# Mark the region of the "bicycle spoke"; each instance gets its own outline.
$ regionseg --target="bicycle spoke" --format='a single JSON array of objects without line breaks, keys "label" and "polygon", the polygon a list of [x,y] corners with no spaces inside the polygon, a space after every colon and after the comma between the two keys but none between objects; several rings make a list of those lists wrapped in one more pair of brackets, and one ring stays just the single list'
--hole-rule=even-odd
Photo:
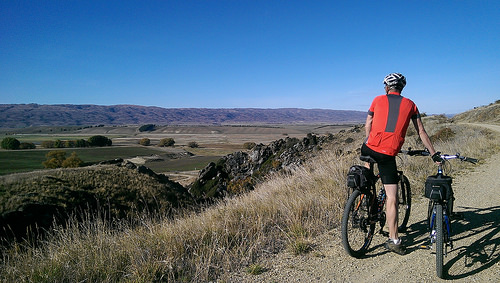
[{"label": "bicycle spoke", "polygon": [[369,218],[369,196],[362,194],[358,191],[355,191],[350,197],[346,205],[342,222],[342,239],[344,247],[350,256],[358,257],[362,256],[366,251],[371,241],[375,225],[370,223]]}]

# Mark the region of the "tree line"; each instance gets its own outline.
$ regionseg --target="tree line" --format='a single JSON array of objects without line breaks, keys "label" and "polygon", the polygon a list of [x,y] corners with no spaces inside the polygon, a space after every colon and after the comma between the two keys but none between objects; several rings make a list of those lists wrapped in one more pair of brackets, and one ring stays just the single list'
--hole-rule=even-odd
[{"label": "tree line", "polygon": [[[40,146],[44,148],[64,148],[87,147],[93,147],[112,146],[112,140],[104,136],[97,135],[91,137],[86,140],[82,139],[72,140],[55,140],[43,141]],[[25,142],[21,142],[15,138],[11,137],[7,137],[2,140],[1,144],[1,148],[10,150],[27,149],[35,149],[36,145],[33,143]]]}]

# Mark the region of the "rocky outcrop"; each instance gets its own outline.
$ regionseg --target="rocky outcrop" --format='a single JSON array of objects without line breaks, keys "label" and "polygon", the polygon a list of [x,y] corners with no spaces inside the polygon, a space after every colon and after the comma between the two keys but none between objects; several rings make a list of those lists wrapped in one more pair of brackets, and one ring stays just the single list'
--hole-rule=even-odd
[{"label": "rocky outcrop", "polygon": [[239,194],[253,189],[255,185],[261,181],[263,177],[273,172],[283,172],[290,171],[299,166],[308,158],[309,158],[321,149],[322,145],[335,139],[334,135],[317,136],[313,134],[309,134],[302,139],[290,138],[289,137],[275,141],[268,145],[258,144],[254,148],[247,152],[237,152],[228,155],[222,158],[215,163],[211,163],[201,170],[197,179],[190,187],[189,191],[195,198],[202,199],[220,198],[229,195]]}]

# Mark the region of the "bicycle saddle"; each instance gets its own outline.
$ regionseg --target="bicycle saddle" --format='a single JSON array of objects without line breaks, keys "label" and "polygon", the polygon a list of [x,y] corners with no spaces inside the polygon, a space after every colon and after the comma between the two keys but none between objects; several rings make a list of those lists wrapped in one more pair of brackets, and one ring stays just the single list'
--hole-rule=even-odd
[{"label": "bicycle saddle", "polygon": [[361,155],[360,158],[360,160],[371,163],[377,163],[376,160],[374,160],[371,156],[365,155]]}]

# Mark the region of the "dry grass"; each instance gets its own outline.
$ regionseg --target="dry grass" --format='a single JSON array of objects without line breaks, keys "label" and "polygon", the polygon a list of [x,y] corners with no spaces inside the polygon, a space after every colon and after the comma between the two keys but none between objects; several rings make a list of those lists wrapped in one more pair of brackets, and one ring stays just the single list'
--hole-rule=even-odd
[{"label": "dry grass", "polygon": [[453,117],[453,120],[463,122],[472,122],[476,123],[481,122],[500,125],[500,100],[495,101],[495,102],[485,106],[476,107],[472,110],[467,111],[459,114]]},{"label": "dry grass", "polygon": [[[115,229],[106,221],[89,219],[80,224],[72,221],[67,229],[53,229],[50,237],[37,246],[22,243],[4,251],[0,275],[4,281],[79,282],[149,282],[153,281],[202,282],[223,278],[225,273],[246,266],[250,272],[261,265],[257,264],[262,256],[285,249],[296,254],[309,251],[312,238],[335,227],[339,224],[346,196],[345,185],[345,174],[351,163],[358,163],[356,150],[361,143],[363,133],[352,133],[355,142],[348,144],[353,148],[342,148],[342,154],[334,144],[330,150],[326,150],[307,164],[291,173],[271,176],[253,191],[245,195],[227,200],[195,214],[185,215],[173,221],[145,217],[138,220],[142,224],[137,226],[125,223],[114,223]],[[437,122],[427,118],[426,125],[431,135],[444,126],[451,128],[456,134],[453,140],[442,144],[438,141],[435,147],[444,152],[451,153],[458,152],[482,159],[500,148],[495,139],[491,139],[491,133],[471,128]],[[399,165],[408,175],[414,188],[421,187],[426,176],[435,173],[430,158],[418,157],[411,158],[403,157]],[[417,149],[422,147],[412,135],[407,144]],[[455,161],[453,167],[457,172],[468,167]]]},{"label": "dry grass", "polygon": [[[436,150],[446,154],[453,154],[460,153],[461,155],[480,159],[480,162],[494,153],[500,151],[500,145],[498,142],[498,134],[494,133],[489,130],[485,129],[452,123],[453,121],[439,117],[428,117],[424,119],[424,123],[429,136],[436,136],[443,132],[443,129],[454,132],[454,135],[448,139],[436,139],[433,144]],[[423,189],[422,185],[425,181],[426,177],[436,173],[436,169],[430,158],[420,157],[399,156],[399,166],[410,180],[414,194],[418,195],[422,195]],[[453,175],[462,173],[472,169],[476,166],[467,162],[461,162],[457,160],[453,160],[445,164],[445,173]],[[425,148],[416,135],[413,135],[406,138],[405,147],[411,147],[415,149]]]}]

